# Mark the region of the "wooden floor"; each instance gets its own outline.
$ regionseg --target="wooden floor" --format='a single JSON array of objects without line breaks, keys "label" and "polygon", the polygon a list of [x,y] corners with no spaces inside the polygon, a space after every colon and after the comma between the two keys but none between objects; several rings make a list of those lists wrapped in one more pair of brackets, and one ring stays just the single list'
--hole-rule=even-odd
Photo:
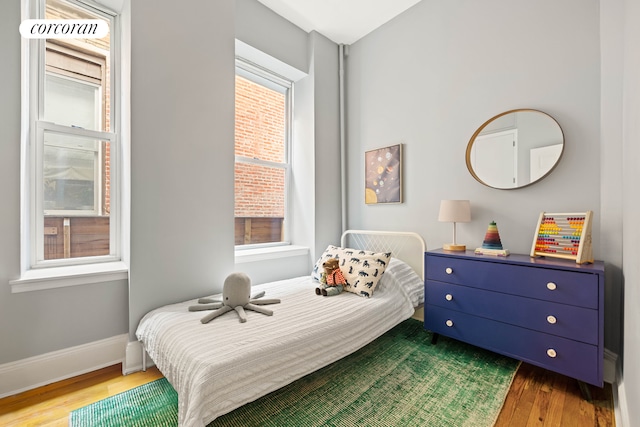
[{"label": "wooden floor", "polygon": [[[593,399],[591,403],[582,399],[579,387],[575,380],[526,364],[522,364],[515,378],[495,427],[560,426],[564,427],[579,426],[615,426],[611,385],[607,384],[604,389],[590,387]],[[125,376],[121,376],[121,365],[117,365],[12,396],[0,399],[0,426],[68,426],[68,416],[71,411],[97,401],[154,380],[163,376],[154,368]]]},{"label": "wooden floor", "polygon": [[612,388],[610,384],[605,384],[604,389],[587,385],[592,397],[591,402],[586,401],[582,396],[578,382],[573,379],[528,364],[522,363],[515,377],[495,426],[500,427],[560,426],[564,427],[615,426]]}]

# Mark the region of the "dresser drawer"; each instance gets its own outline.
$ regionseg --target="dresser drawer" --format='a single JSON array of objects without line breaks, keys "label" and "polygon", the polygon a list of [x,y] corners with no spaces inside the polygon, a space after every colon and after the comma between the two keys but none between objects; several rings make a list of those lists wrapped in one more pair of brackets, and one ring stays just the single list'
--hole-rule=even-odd
[{"label": "dresser drawer", "polygon": [[598,345],[598,314],[597,310],[528,298],[436,281],[427,280],[425,299],[425,303],[506,323],[595,345]]},{"label": "dresser drawer", "polygon": [[546,368],[597,386],[602,388],[602,365],[600,361],[604,358],[597,346],[587,344],[488,319],[483,318],[427,304],[425,308],[425,327],[434,332],[447,336]]},{"label": "dresser drawer", "polygon": [[474,260],[462,258],[426,255],[426,279],[462,285],[544,300],[594,309],[598,309],[599,304],[598,295],[598,276],[595,274],[530,266]]}]

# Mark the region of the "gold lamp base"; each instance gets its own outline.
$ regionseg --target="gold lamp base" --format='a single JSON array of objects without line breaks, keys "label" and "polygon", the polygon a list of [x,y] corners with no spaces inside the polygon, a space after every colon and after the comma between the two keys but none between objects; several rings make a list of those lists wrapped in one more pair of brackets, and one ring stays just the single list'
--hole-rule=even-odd
[{"label": "gold lamp base", "polygon": [[443,247],[444,250],[453,251],[465,251],[466,249],[466,245],[454,244],[444,244]]}]

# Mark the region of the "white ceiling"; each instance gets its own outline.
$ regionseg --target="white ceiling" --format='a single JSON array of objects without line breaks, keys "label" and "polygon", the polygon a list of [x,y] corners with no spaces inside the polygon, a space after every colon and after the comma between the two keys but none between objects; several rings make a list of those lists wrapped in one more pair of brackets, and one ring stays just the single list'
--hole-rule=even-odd
[{"label": "white ceiling", "polygon": [[308,32],[315,30],[338,44],[351,44],[393,18],[420,1],[421,0],[257,0],[286,19]]}]

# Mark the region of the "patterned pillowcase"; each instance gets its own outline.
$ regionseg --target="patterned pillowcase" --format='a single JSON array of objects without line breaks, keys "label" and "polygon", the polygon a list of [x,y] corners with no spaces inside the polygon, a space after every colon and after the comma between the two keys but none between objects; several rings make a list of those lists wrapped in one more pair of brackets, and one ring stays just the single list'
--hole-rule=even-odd
[{"label": "patterned pillowcase", "polygon": [[312,271],[311,276],[313,280],[319,282],[324,271],[322,265],[327,259],[334,258],[341,259],[343,248],[337,247],[338,246],[329,245],[317,261]]},{"label": "patterned pillowcase", "polygon": [[323,270],[322,265],[328,258],[335,258],[339,259],[340,268],[347,282],[345,290],[364,297],[369,297],[373,295],[375,289],[391,258],[391,253],[378,253],[369,251],[347,248],[342,248],[331,245],[329,245],[314,267],[312,274],[313,279],[319,281]]}]

